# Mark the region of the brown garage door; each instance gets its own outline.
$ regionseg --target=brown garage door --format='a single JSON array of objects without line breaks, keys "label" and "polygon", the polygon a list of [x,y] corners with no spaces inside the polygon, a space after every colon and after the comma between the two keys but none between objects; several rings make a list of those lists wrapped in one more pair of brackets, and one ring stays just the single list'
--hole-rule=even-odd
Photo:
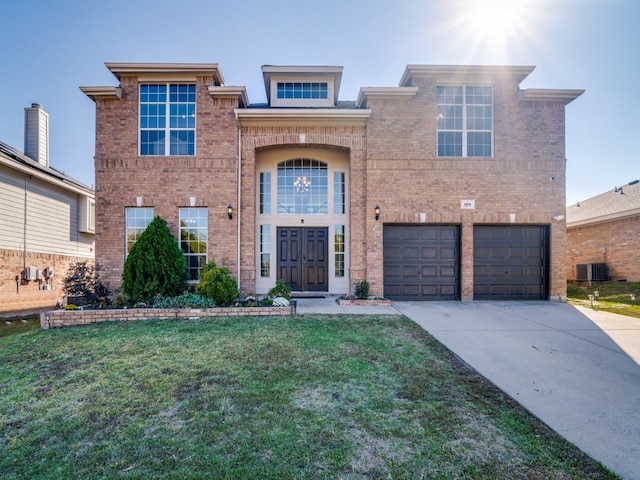
[{"label": "brown garage door", "polygon": [[549,253],[548,226],[474,226],[474,300],[536,300],[548,298]]},{"label": "brown garage door", "polygon": [[384,266],[384,296],[392,300],[418,301],[431,300],[456,300],[460,299],[459,266],[459,227],[447,225],[385,225],[383,234]]}]

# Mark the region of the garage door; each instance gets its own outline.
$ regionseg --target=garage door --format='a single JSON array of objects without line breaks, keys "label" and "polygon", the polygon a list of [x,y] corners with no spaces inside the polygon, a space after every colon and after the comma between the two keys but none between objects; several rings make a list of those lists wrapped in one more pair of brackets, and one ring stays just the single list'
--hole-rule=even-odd
[{"label": "garage door", "polygon": [[549,250],[548,227],[544,226],[474,226],[474,300],[536,300],[548,298],[548,254]]},{"label": "garage door", "polygon": [[384,267],[384,296],[392,300],[418,301],[429,300],[456,300],[460,299],[459,264],[459,226],[405,225],[385,225],[383,235]]}]

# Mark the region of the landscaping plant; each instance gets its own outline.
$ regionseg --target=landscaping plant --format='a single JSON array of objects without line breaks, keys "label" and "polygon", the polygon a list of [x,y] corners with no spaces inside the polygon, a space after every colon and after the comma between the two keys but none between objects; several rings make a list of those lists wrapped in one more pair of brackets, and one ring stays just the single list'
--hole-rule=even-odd
[{"label": "landscaping plant", "polygon": [[204,297],[212,299],[217,306],[224,307],[232,305],[238,298],[240,293],[235,278],[231,275],[228,267],[218,267],[212,259],[201,271],[199,279],[199,283],[196,289],[196,293]]},{"label": "landscaping plant", "polygon": [[138,302],[151,302],[156,295],[174,296],[179,294],[184,283],[188,278],[188,273],[186,259],[178,243],[171,233],[165,220],[157,215],[132,247],[125,262],[122,277],[122,289],[125,295]]},{"label": "landscaping plant", "polygon": [[270,298],[281,297],[288,299],[286,300],[291,300],[291,293],[292,289],[284,280],[280,278],[276,282],[273,288],[269,289],[268,295]]},{"label": "landscaping plant", "polygon": [[370,285],[368,281],[367,280],[363,280],[355,283],[355,295],[357,299],[368,299],[369,295],[369,289]]},{"label": "landscaping plant", "polygon": [[108,290],[101,281],[99,272],[101,266],[95,266],[92,262],[80,261],[71,264],[67,272],[66,278],[65,276],[63,289],[66,295],[76,297],[84,297],[84,304],[95,306],[105,303],[105,300],[109,294]]}]

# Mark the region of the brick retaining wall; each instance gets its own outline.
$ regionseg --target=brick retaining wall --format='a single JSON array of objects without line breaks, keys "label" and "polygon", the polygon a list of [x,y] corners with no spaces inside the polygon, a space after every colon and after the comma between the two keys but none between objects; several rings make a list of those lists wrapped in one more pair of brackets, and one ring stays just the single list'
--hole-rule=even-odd
[{"label": "brick retaining wall", "polygon": [[156,309],[150,308],[130,309],[92,310],[58,310],[41,313],[40,318],[41,328],[46,329],[113,321],[131,321],[157,319],[196,319],[206,317],[217,317],[222,316],[229,317],[252,316],[287,316],[296,314],[296,306],[294,302],[288,307],[236,307],[201,309]]}]

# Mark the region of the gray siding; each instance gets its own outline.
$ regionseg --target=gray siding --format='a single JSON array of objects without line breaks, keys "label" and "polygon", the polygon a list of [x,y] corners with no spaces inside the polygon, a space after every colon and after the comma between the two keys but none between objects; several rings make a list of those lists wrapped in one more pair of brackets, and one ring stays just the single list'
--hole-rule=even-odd
[{"label": "gray siding", "polygon": [[[38,253],[51,253],[74,256],[93,257],[94,235],[78,233],[78,195],[46,182],[0,166],[0,229],[0,248],[20,251],[25,250],[25,217],[26,219],[26,251]],[[25,187],[26,189],[26,217],[25,214]]]}]

